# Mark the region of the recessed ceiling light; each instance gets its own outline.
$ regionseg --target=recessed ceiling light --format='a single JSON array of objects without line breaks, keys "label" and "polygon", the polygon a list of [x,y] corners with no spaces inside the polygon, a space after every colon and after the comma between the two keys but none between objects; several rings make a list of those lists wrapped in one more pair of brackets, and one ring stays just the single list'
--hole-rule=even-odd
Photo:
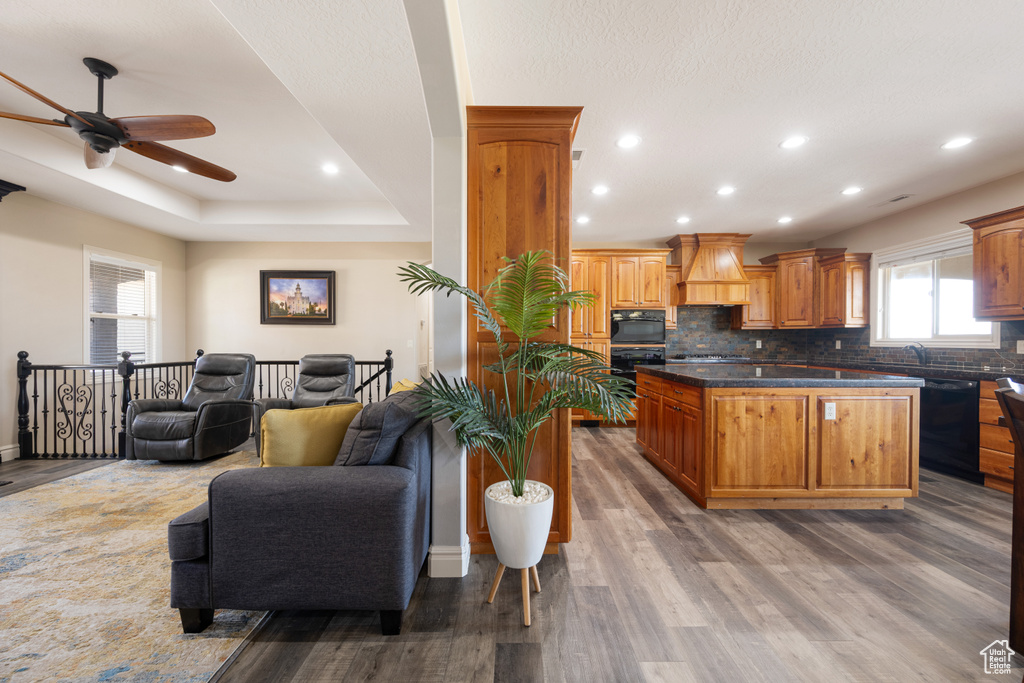
[{"label": "recessed ceiling light", "polygon": [[963,147],[973,142],[973,138],[967,137],[957,137],[949,141],[942,145],[942,149],[954,149]]},{"label": "recessed ceiling light", "polygon": [[732,194],[735,192],[735,188],[731,186],[724,186],[717,189],[717,194],[723,196],[727,196]]},{"label": "recessed ceiling light", "polygon": [[780,147],[786,149],[795,149],[805,144],[810,139],[805,136],[797,135],[788,138],[779,144]]},{"label": "recessed ceiling light", "polygon": [[598,185],[593,188],[591,192],[596,195],[602,195],[606,194],[610,189],[606,186],[602,185]]},{"label": "recessed ceiling light", "polygon": [[188,169],[182,166],[178,165],[173,165],[172,168],[174,170],[181,173],[188,173]]},{"label": "recessed ceiling light", "polygon": [[621,148],[632,148],[636,146],[641,142],[641,138],[638,136],[630,134],[622,137],[617,140],[616,145]]},{"label": "recessed ceiling light", "polygon": [[678,218],[677,217],[676,222],[679,224],[686,224],[690,222],[690,217],[686,216],[682,216]]},{"label": "recessed ceiling light", "polygon": [[843,195],[854,195],[860,193],[863,189],[860,187],[854,186],[850,186],[841,191]]},{"label": "recessed ceiling light", "polygon": [[587,216],[580,216],[575,220],[579,224],[586,224],[590,222],[590,218]]},{"label": "recessed ceiling light", "polygon": [[338,166],[333,163],[329,162],[322,165],[321,169],[325,174],[332,175],[338,174],[340,170]]},{"label": "recessed ceiling light", "polygon": [[792,217],[788,216],[784,216],[779,218],[777,222],[780,224],[787,224],[793,221]]}]

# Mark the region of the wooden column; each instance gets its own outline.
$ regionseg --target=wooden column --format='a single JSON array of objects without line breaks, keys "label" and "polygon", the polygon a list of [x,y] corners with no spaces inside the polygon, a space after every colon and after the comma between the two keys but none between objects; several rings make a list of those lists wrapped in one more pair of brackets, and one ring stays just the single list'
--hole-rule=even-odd
[{"label": "wooden column", "polygon": [[[494,107],[472,106],[467,108],[468,138],[468,286],[477,290],[489,283],[504,264],[500,258],[542,249],[552,252],[558,265],[569,271],[571,250],[571,148],[582,107]],[[571,539],[571,486],[570,415],[563,409],[541,428],[527,477],[551,485],[556,494],[548,551],[557,551],[557,544]],[[483,495],[486,487],[504,477],[488,455],[478,454],[468,460],[467,532],[474,552],[493,553],[484,513]],[[486,377],[480,366],[493,361],[495,352],[492,335],[478,325],[471,312],[468,336],[468,372],[471,379],[495,386],[494,376]],[[568,344],[570,335],[568,314],[564,313],[553,322],[543,339]]]}]

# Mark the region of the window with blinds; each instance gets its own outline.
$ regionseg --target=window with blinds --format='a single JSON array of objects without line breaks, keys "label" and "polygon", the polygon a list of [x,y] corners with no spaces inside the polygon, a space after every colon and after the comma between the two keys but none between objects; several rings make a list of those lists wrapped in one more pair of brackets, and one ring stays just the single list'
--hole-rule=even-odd
[{"label": "window with blinds", "polygon": [[999,325],[988,321],[978,321],[973,316],[973,256],[970,230],[962,231],[874,253],[877,289],[877,299],[872,324],[872,344],[877,346],[896,345],[919,342],[926,346],[981,348],[999,348]]},{"label": "window with blinds", "polygon": [[90,254],[89,267],[88,323],[89,329],[89,364],[109,364],[119,362],[121,351],[130,351],[134,362],[155,362],[157,273],[153,266],[118,259],[97,254]]}]

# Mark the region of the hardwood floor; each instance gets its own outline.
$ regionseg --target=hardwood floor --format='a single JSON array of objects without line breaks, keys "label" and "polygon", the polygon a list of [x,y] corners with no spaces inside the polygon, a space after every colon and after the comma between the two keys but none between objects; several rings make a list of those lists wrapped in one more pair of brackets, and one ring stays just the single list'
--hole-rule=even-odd
[{"label": "hardwood floor", "polygon": [[70,476],[108,464],[117,460],[95,459],[40,459],[22,460],[18,459],[4,462],[0,466],[0,481],[9,481],[13,483],[0,486],[0,497],[9,495],[43,484]]},{"label": "hardwood floor", "polygon": [[533,626],[523,627],[518,581],[504,581],[492,606],[485,603],[497,560],[492,556],[473,556],[469,575],[463,579],[420,579],[399,637],[381,637],[375,612],[276,612],[218,681],[624,681],[808,681],[986,681],[980,649],[1007,636],[1011,496],[923,470],[919,498],[909,500],[904,511],[702,511],[665,480],[640,454],[633,441],[633,429],[574,429],[573,434],[574,540],[557,556],[548,556],[538,565],[543,592],[533,595]]}]

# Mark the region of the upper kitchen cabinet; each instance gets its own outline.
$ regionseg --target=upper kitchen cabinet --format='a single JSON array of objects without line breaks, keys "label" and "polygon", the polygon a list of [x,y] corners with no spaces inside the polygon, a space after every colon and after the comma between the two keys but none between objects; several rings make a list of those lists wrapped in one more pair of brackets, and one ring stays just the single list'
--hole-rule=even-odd
[{"label": "upper kitchen cabinet", "polygon": [[573,311],[572,316],[572,336],[576,338],[609,338],[610,332],[611,302],[610,298],[611,278],[611,258],[607,253],[587,250],[574,250],[572,254],[570,274],[571,278],[571,287],[575,290],[591,291],[595,297],[594,305]]},{"label": "upper kitchen cabinet", "polygon": [[1024,206],[965,221],[962,221],[973,230],[974,317],[979,319],[994,320],[1024,320],[1024,219]]},{"label": "upper kitchen cabinet", "polygon": [[816,272],[819,260],[844,253],[846,249],[816,249],[815,248],[775,254],[759,259],[762,264],[776,267],[776,301],[775,306],[777,327],[785,329],[804,328],[812,328],[816,326],[815,292]]},{"label": "upper kitchen cabinet", "polygon": [[744,270],[750,283],[750,304],[732,307],[732,329],[770,329],[776,327],[775,307],[776,289],[776,266],[745,266]]},{"label": "upper kitchen cabinet", "polygon": [[611,282],[612,286],[611,309],[648,308],[666,308],[665,280],[666,276],[666,260],[669,250],[644,250],[640,252],[617,250],[611,258]]},{"label": "upper kitchen cabinet", "polygon": [[868,307],[869,303],[868,286],[870,267],[870,253],[845,253],[820,259],[817,282],[818,316],[818,327],[833,327],[855,328],[868,326],[869,321]]}]

